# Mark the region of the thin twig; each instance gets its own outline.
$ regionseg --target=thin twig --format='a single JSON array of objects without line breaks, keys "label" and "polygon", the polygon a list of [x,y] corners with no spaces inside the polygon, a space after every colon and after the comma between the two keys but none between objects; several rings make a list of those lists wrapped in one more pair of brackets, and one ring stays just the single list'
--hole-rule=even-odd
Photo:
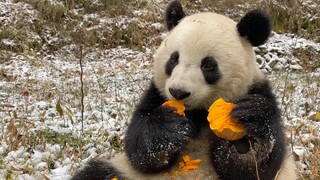
[{"label": "thin twig", "polygon": [[[289,72],[287,72],[285,77],[284,88],[282,89],[284,89],[282,98],[281,99],[281,109],[282,109],[284,109],[285,114],[287,111],[286,111],[288,107],[287,104],[286,106],[285,103],[284,101],[286,96],[287,91],[288,81]],[[284,108],[283,107],[285,104],[285,108],[284,106]],[[285,115],[284,113],[283,115]]]},{"label": "thin twig", "polygon": [[83,133],[84,129],[84,90],[83,86],[84,88],[83,79],[83,69],[82,65],[83,55],[83,46],[80,46],[80,55],[79,59],[80,65],[80,75],[81,91],[81,120],[82,126],[81,124],[82,129],[81,130],[83,135],[84,131]]},{"label": "thin twig", "polygon": [[249,139],[249,142],[251,150],[252,155],[255,162],[255,166],[257,178],[257,180],[260,180],[259,172],[258,165],[256,158],[254,154],[252,145]]}]

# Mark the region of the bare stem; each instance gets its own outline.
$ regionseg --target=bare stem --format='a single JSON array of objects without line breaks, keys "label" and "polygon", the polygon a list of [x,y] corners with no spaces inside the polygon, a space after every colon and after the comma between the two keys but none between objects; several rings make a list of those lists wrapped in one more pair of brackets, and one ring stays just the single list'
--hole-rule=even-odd
[{"label": "bare stem", "polygon": [[258,165],[256,158],[254,154],[253,148],[251,142],[249,141],[250,146],[253,158],[255,162],[255,166],[257,178],[257,180],[260,180],[259,172]]},{"label": "bare stem", "polygon": [[83,68],[82,64],[83,56],[83,46],[80,46],[80,55],[79,59],[80,67],[80,76],[81,90],[80,88],[81,92],[81,129],[83,135],[84,132],[84,91],[83,76]]}]

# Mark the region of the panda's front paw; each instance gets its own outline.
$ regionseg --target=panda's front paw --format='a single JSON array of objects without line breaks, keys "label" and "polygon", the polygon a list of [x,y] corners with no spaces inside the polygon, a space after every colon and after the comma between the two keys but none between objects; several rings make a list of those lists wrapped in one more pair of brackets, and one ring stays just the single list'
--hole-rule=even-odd
[{"label": "panda's front paw", "polygon": [[231,112],[231,117],[232,117],[239,120],[238,121],[242,124],[246,126],[247,130],[247,131],[257,133],[267,133],[273,120],[277,117],[277,113],[279,113],[277,110],[276,104],[270,101],[266,98],[265,97],[260,95],[255,94],[253,95],[248,95],[244,96],[234,103],[236,104],[236,105]]},{"label": "panda's front paw", "polygon": [[128,128],[125,143],[125,150],[132,165],[141,172],[160,172],[173,164],[180,150],[188,141],[193,134],[194,130],[192,122],[183,116],[179,115],[174,112],[177,109],[167,106],[160,106],[150,113],[141,114],[139,117],[140,118],[137,124],[133,124]]},{"label": "panda's front paw", "polygon": [[160,132],[165,133],[162,135],[165,135],[169,137],[175,141],[178,141],[184,143],[189,139],[187,138],[194,136],[195,133],[192,121],[183,116],[179,115],[175,112],[177,110],[173,107],[167,106],[160,106],[154,110],[154,113],[157,117],[159,124],[163,128],[165,128]]}]

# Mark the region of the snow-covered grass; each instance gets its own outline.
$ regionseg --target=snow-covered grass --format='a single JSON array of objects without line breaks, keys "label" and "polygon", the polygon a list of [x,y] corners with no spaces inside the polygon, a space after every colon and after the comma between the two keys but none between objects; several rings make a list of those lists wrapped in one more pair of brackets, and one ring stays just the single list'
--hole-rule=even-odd
[{"label": "snow-covered grass", "polygon": [[[62,1],[46,0],[47,5],[52,11],[44,12],[44,4],[37,4],[38,0],[0,0],[0,153],[0,179],[68,179],[80,167],[89,160],[96,157],[110,158],[123,149],[124,133],[135,105],[152,77],[152,55],[165,33],[163,22],[163,13],[166,3],[161,0],[151,2],[135,0],[125,5],[119,1],[109,1],[95,0],[89,1],[79,0],[61,4]],[[267,44],[256,49],[258,66],[270,77],[282,109],[288,144],[295,156],[300,179],[319,179],[320,135],[320,44],[293,34],[279,34],[274,32]],[[216,9],[205,0],[192,2],[181,0],[190,13],[197,11],[218,11],[236,18],[252,7],[242,0],[237,3],[230,1],[216,1]],[[84,120],[81,119],[80,60],[80,47],[83,47],[84,93]],[[312,9],[319,6],[319,1],[303,1],[305,7]],[[62,6],[64,12],[48,18],[46,13],[54,13],[55,6]],[[319,21],[314,15],[312,20]]]},{"label": "snow-covered grass", "polygon": [[270,77],[275,88],[275,92],[277,93],[284,121],[284,125],[286,129],[286,136],[292,152],[295,158],[298,169],[298,172],[300,179],[319,179],[319,169],[320,165],[318,161],[320,157],[319,151],[320,135],[320,106],[319,108],[320,100],[319,72],[315,73],[314,72],[302,74],[301,72],[295,72],[291,70],[284,72],[279,72],[273,73]]},{"label": "snow-covered grass", "polygon": [[[0,86],[1,94],[0,114],[1,118],[1,154],[6,162],[5,167],[11,170],[14,166],[20,173],[33,174],[36,178],[40,172],[50,173],[49,177],[54,178],[58,174],[52,174],[50,171],[70,164],[69,171],[71,167],[75,168],[82,159],[94,157],[98,154],[104,154],[109,157],[122,150],[123,135],[133,108],[151,76],[150,67],[150,62],[145,59],[145,54],[124,48],[116,48],[118,49],[98,50],[86,54],[84,64],[84,87],[85,96],[84,127],[82,132],[80,97],[79,63],[75,57],[71,61],[62,57],[46,57],[42,59],[16,56],[1,67],[4,76]],[[7,175],[11,172],[4,169],[2,174]],[[46,155],[34,157],[38,153],[46,153]],[[30,172],[25,170],[29,166],[34,170]],[[59,149],[51,152],[52,146]],[[33,162],[28,159],[40,158]],[[68,163],[64,164],[66,159]]]}]

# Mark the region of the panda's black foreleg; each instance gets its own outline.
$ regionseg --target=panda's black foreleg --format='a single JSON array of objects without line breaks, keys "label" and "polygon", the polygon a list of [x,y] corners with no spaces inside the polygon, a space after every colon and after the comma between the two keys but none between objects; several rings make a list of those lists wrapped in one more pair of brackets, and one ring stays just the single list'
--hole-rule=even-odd
[{"label": "panda's black foreleg", "polygon": [[274,179],[281,166],[285,153],[285,147],[280,114],[275,98],[267,81],[263,82],[263,83],[254,85],[250,90],[248,95],[243,96],[239,100],[235,102],[236,106],[231,112],[231,116],[235,118],[246,127],[246,136],[238,141],[229,141],[216,137],[214,134],[212,138],[211,153],[212,161],[217,173],[221,179],[238,179],[236,180],[258,179],[263,180]]},{"label": "panda's black foreleg", "polygon": [[73,176],[71,180],[111,180],[112,178],[116,178],[119,180],[124,180],[124,179],[118,171],[110,165],[107,161],[97,160],[92,160],[79,172],[74,176]]},{"label": "panda's black foreleg", "polygon": [[173,164],[178,153],[182,146],[187,143],[189,137],[192,136],[194,129],[191,121],[184,117],[173,113],[175,109],[171,107],[161,106],[165,100],[161,95],[153,83],[151,85],[144,95],[136,108],[126,133],[125,142],[125,151],[131,164],[138,170],[144,172],[158,172],[163,170]]}]

